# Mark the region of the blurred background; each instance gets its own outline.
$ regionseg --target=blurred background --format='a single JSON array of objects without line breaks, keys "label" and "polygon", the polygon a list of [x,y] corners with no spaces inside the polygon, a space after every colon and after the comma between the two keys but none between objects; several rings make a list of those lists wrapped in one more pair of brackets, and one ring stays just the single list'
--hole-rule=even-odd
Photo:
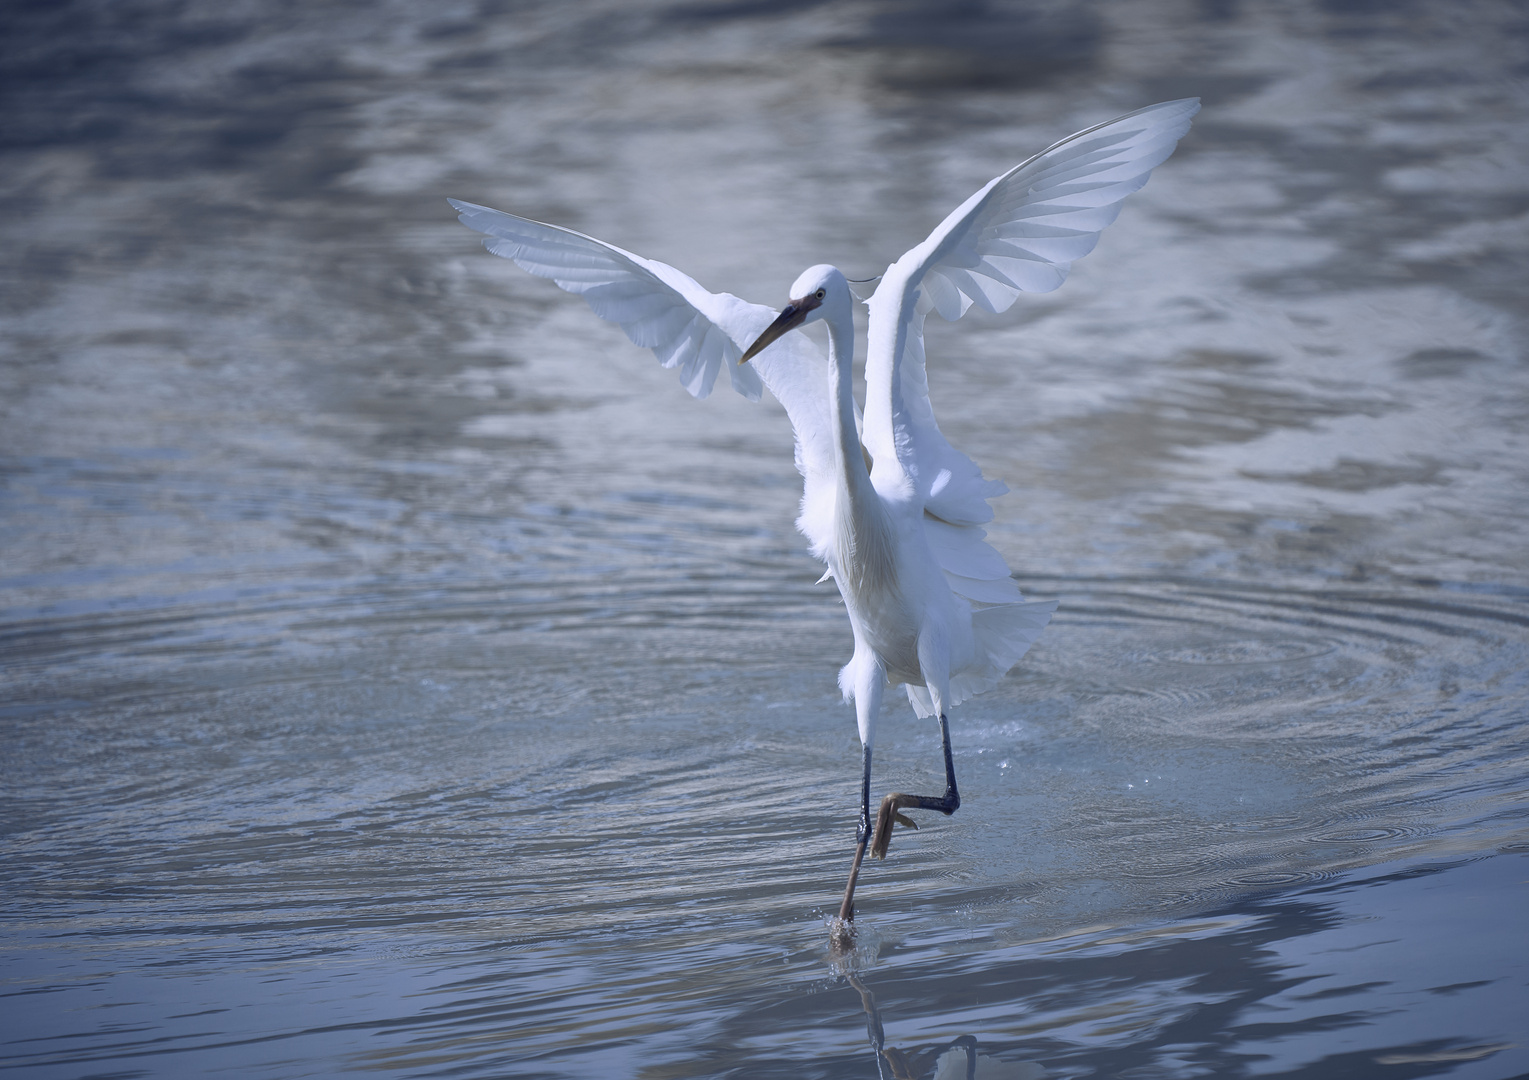
[{"label": "blurred background", "polygon": [[[928,1076],[984,1057],[993,1076],[1516,1076],[1528,1071],[1529,546],[1529,8],[1513,2],[908,2],[32,3],[0,4],[0,822],[1,1062],[35,1076]],[[1193,130],[1059,291],[928,329],[931,393],[947,436],[1011,489],[988,532],[1028,594],[1062,601],[1051,628],[1006,682],[951,717],[963,810],[906,834],[862,880],[859,951],[835,962],[825,944],[854,833],[860,749],[833,677],[852,649],[843,609],[791,526],[800,492],[784,413],[719,389],[702,402],[576,299],[486,253],[445,204],[452,196],[580,230],[772,307],[804,266],[828,260],[855,278],[878,273],[988,179],[1075,129],[1184,95],[1205,102]],[[877,788],[914,790],[938,776],[938,731],[889,700],[877,746]]]}]

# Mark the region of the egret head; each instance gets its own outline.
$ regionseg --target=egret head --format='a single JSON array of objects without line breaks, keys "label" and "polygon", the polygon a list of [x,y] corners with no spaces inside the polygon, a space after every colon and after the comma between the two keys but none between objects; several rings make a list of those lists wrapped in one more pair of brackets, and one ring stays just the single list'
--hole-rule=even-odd
[{"label": "egret head", "polygon": [[848,315],[851,308],[851,294],[846,280],[838,268],[824,264],[808,268],[796,281],[790,289],[791,300],[772,324],[764,330],[742,355],[739,364],[746,363],[765,348],[790,330],[833,314]]}]

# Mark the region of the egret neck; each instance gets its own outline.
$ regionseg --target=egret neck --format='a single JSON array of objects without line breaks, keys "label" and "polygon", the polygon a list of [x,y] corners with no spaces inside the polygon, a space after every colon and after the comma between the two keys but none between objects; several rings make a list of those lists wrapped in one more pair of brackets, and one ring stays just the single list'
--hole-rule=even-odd
[{"label": "egret neck", "polygon": [[829,330],[829,396],[836,429],[834,442],[839,489],[835,502],[835,527],[834,548],[838,565],[835,570],[850,602],[892,582],[890,531],[883,503],[872,484],[856,420],[853,390],[854,330],[849,288],[840,281],[839,287],[831,291],[823,306],[823,319]]}]

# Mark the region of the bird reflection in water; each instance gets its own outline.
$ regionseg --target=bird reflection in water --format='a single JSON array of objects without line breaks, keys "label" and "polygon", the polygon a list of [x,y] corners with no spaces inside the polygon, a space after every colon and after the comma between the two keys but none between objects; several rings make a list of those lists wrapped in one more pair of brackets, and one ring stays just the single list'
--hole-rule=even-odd
[{"label": "bird reflection in water", "polygon": [[856,973],[847,973],[848,980],[860,996],[867,1021],[867,1030],[881,1080],[1043,1080],[1050,1075],[1045,1068],[1034,1062],[1008,1062],[980,1053],[977,1039],[969,1035],[924,1049],[909,1051],[885,1045],[884,1028],[875,996]]}]

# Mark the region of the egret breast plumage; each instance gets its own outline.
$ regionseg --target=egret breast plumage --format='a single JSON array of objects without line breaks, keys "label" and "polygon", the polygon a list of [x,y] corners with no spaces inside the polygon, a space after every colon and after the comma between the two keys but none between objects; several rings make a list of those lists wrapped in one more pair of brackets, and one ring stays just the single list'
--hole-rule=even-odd
[{"label": "egret breast plumage", "polygon": [[[960,805],[946,712],[963,700],[992,687],[1017,663],[1046,627],[1057,603],[1027,601],[981,527],[994,516],[989,500],[1008,490],[947,441],[935,419],[926,378],[923,325],[930,311],[955,321],[973,305],[1001,313],[1023,292],[1046,292],[1061,286],[1073,261],[1089,253],[1122,204],[1173,151],[1200,106],[1195,98],[1156,104],[1074,134],[1000,175],[951,212],[926,239],[887,268],[869,301],[863,417],[853,399],[854,293],[835,266],[815,265],[797,278],[781,311],[708,291],[680,271],[576,232],[452,199],[463,223],[484,234],[486,248],[584,298],[597,315],[619,324],[635,344],[651,349],[694,397],[706,398],[724,370],[734,390],[754,401],[767,389],[785,409],[795,436],[795,461],[805,483],[797,525],[843,596],[853,633],[855,651],[838,676],[846,700],[854,702],[862,748],[861,802],[852,868],[840,910],[841,926],[852,920],[854,889],[865,851],[884,857],[894,823],[910,824],[908,808],[952,813]],[[870,817],[871,760],[883,692],[902,685],[916,714],[939,720],[947,788],[939,797],[893,793],[883,798],[874,827]],[[794,329],[817,320],[828,326],[828,354]]]}]

